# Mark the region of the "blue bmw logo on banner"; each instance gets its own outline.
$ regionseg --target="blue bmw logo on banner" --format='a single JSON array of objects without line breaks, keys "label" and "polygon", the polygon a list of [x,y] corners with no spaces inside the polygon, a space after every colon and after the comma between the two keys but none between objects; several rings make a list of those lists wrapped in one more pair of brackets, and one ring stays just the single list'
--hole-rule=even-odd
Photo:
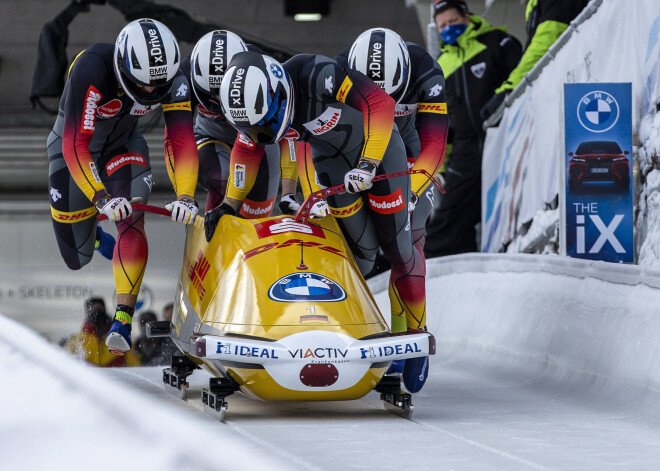
[{"label": "blue bmw logo on banner", "polygon": [[588,130],[597,133],[605,132],[612,128],[618,120],[619,116],[619,105],[615,98],[607,92],[599,91],[593,91],[583,96],[578,105],[577,113],[580,124]]},{"label": "blue bmw logo on banner", "polygon": [[269,298],[275,301],[282,302],[335,302],[344,300],[346,296],[345,290],[339,284],[328,278],[315,273],[304,273],[299,273],[291,274],[281,278],[271,285],[268,294]]}]

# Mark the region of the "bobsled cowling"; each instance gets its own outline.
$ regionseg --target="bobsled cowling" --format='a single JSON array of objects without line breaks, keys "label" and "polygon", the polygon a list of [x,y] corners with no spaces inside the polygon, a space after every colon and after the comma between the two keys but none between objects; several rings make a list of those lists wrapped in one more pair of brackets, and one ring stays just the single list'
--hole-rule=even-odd
[{"label": "bobsled cowling", "polygon": [[319,221],[301,223],[284,216],[249,220],[226,215],[221,218],[211,242],[207,243],[202,228],[189,225],[174,310],[172,338],[182,351],[216,376],[229,376],[239,384],[243,393],[265,400],[341,400],[361,398],[376,386],[392,360],[434,354],[434,340],[428,332],[392,335],[364,280],[333,217],[328,216]]}]

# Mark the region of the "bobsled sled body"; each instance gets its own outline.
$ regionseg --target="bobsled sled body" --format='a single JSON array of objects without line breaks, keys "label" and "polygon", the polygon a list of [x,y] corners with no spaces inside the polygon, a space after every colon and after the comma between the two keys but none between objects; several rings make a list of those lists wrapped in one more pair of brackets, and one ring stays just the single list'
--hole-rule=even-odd
[{"label": "bobsled sled body", "polygon": [[250,220],[227,216],[222,218],[210,243],[206,242],[203,229],[191,226],[188,231],[176,299],[172,336],[179,347],[190,357],[216,376],[233,378],[245,394],[265,400],[343,400],[361,398],[375,387],[392,360],[426,355],[433,351],[433,337],[425,332],[397,336],[391,333],[353,259],[334,219],[327,217],[318,222],[298,223],[289,217],[275,217]]}]

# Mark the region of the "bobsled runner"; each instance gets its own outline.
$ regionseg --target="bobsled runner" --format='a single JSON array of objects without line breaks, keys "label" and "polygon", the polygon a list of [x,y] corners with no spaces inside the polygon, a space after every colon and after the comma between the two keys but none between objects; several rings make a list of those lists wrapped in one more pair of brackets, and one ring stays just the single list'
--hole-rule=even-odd
[{"label": "bobsled runner", "polygon": [[345,189],[341,185],[310,195],[297,215],[249,219],[227,216],[221,218],[211,242],[207,243],[201,221],[188,227],[172,323],[155,322],[148,327],[150,336],[170,336],[184,355],[173,357],[172,367],[164,370],[163,381],[184,395],[188,377],[198,366],[208,370],[214,378],[202,394],[203,403],[224,419],[228,396],[237,391],[253,398],[270,401],[320,401],[357,399],[376,389],[384,402],[408,418],[412,413],[411,396],[401,389],[399,375],[384,375],[392,361],[435,354],[435,338],[426,331],[391,332],[353,258],[337,224],[332,216],[317,220],[304,217],[318,198]]}]

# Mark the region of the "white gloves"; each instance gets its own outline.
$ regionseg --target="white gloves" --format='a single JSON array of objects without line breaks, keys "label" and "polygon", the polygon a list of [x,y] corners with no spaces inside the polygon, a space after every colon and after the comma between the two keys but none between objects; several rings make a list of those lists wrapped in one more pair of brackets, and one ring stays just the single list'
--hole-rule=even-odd
[{"label": "white gloves", "polygon": [[325,200],[320,200],[315,203],[312,207],[310,211],[310,215],[312,218],[316,218],[320,219],[326,216],[330,213],[328,205]]},{"label": "white gloves", "polygon": [[361,158],[356,167],[345,174],[344,182],[347,192],[354,193],[370,189],[373,186],[372,181],[376,174],[376,165]]},{"label": "white gloves", "polygon": [[[279,207],[283,215],[295,215],[302,206],[296,201],[294,194],[284,194],[280,200]],[[326,216],[330,213],[326,200],[319,200],[314,204],[310,210],[310,218],[322,218]]]},{"label": "white gloves", "polygon": [[295,215],[300,208],[302,206],[297,202],[293,193],[289,193],[281,196],[279,204],[279,207],[283,215]]},{"label": "white gloves", "polygon": [[109,196],[105,196],[98,201],[96,206],[99,212],[107,216],[108,220],[115,221],[121,220],[131,216],[133,210],[130,202],[125,198],[121,197],[113,198]]},{"label": "white gloves", "polygon": [[181,222],[185,224],[189,224],[194,222],[196,217],[198,214],[198,207],[194,200],[183,199],[181,200],[177,200],[167,204],[165,207],[168,211],[171,211],[171,219],[174,221]]}]

